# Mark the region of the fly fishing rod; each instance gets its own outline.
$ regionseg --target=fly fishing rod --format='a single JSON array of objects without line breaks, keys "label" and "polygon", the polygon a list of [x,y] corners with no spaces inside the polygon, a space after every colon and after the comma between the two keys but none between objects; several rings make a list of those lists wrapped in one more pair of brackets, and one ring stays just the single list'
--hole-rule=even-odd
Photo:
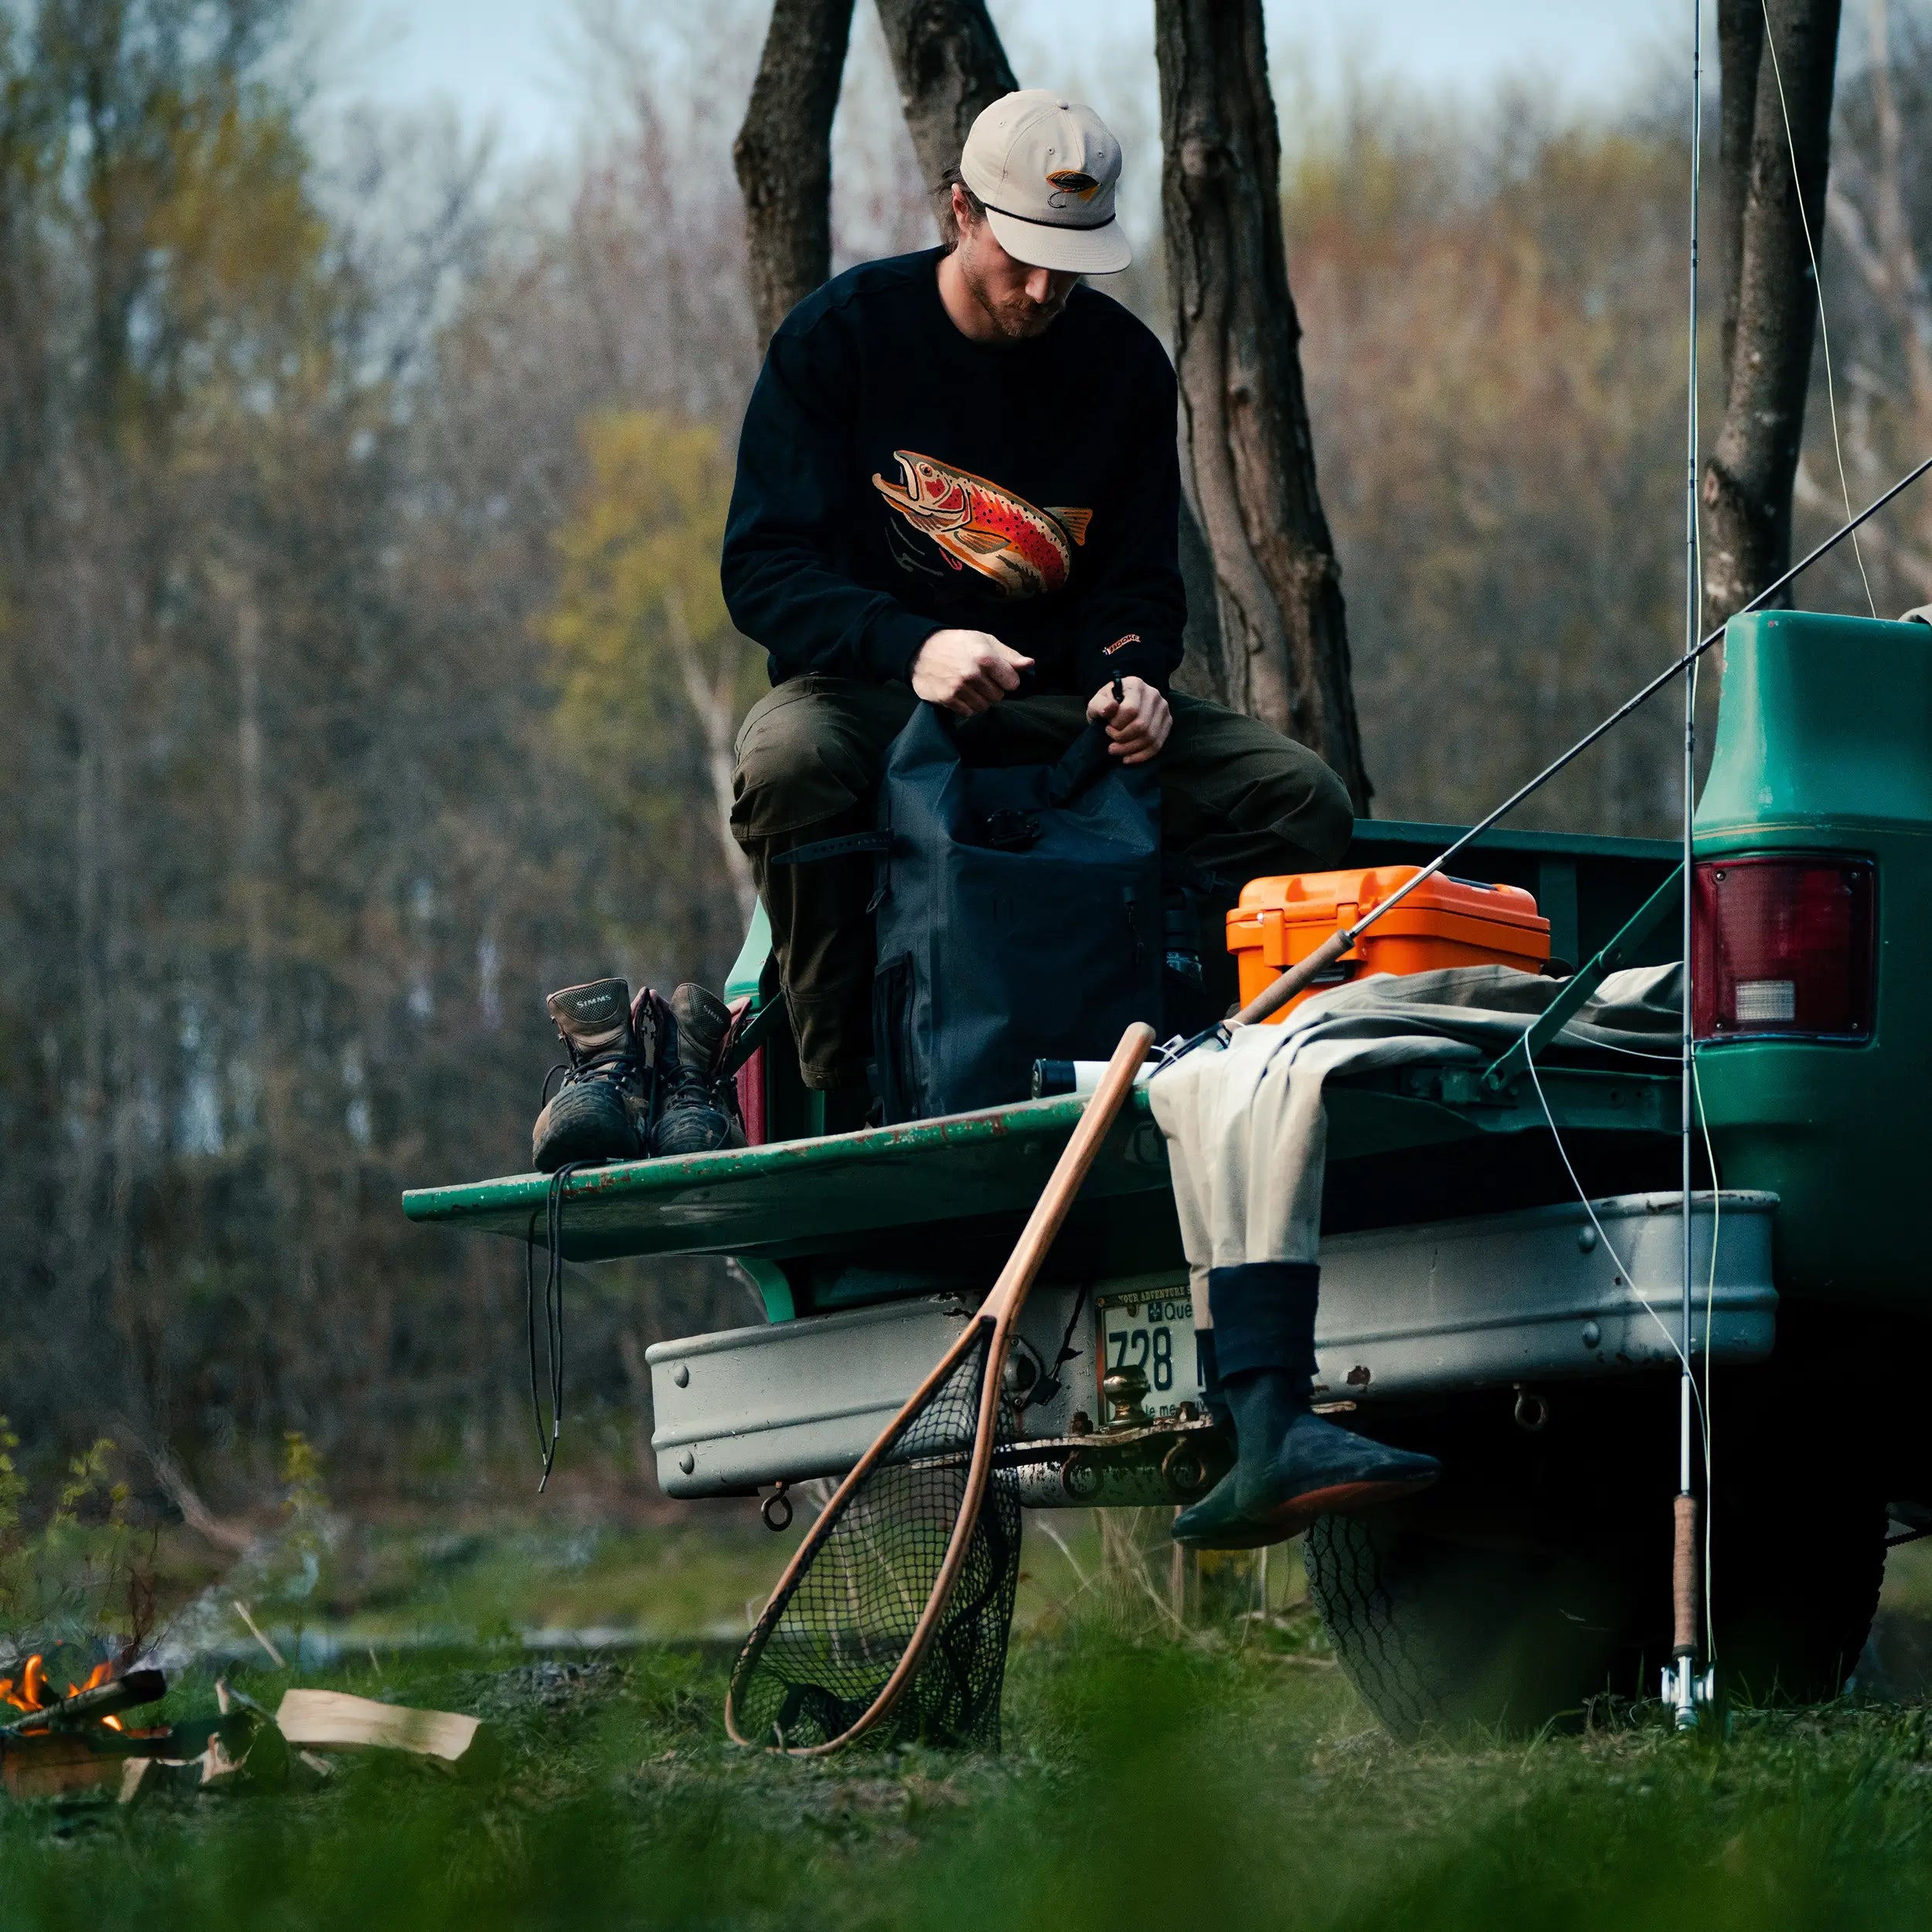
[{"label": "fly fishing rod", "polygon": [[[1692,1148],[1695,1037],[1692,985],[1696,677],[1692,669],[1684,682],[1682,821],[1682,873],[1680,1140],[1681,1317],[1679,1440],[1679,1488],[1674,1503],[1672,1662],[1662,1672],[1662,1689],[1679,1733],[1696,1729],[1701,1706],[1715,1696],[1714,1675],[1697,1672],[1699,1608],[1699,1504],[1693,1485],[1694,1444]],[[1701,584],[1698,538],[1697,474],[1699,459],[1699,195],[1701,167],[1701,0],[1692,0],[1691,162],[1689,243],[1685,513],[1685,655],[1694,664],[1698,655]],[[1707,1383],[1709,1336],[1706,1338]]]},{"label": "fly fishing rod", "polygon": [[[1264,1021],[1309,985],[1355,944],[1360,935],[1446,866],[1678,676],[1686,672],[1722,638],[1726,628],[1720,625],[1685,652],[1390,894],[1362,914],[1352,925],[1330,936],[1308,957],[1291,965],[1238,1013],[1166,1054],[1165,1065],[1196,1046],[1225,1039],[1233,1029]],[[1733,614],[1743,615],[1762,608],[1781,590],[1932,468],[1932,457],[1928,457]]]},{"label": "fly fishing rod", "polygon": [[[1195,1035],[1169,1041],[1152,1052],[1140,1077],[1143,1083],[1199,1047],[1211,1044],[1225,1046],[1233,1030],[1263,1022],[1308,988],[1356,944],[1361,935],[1668,685],[1695,665],[1724,636],[1726,626],[1719,626],[1690,646],[1683,654],[1396,889],[1361,914],[1352,924],[1328,936],[1308,957],[1291,964],[1237,1012]],[[1932,469],[1932,457],[1927,457],[1738,610],[1739,617],[1758,610]],[[1041,1068],[1053,1067],[1063,1086],[1036,1087],[1035,1097],[1058,1091],[1090,1092],[1100,1063],[1040,1063]]]}]

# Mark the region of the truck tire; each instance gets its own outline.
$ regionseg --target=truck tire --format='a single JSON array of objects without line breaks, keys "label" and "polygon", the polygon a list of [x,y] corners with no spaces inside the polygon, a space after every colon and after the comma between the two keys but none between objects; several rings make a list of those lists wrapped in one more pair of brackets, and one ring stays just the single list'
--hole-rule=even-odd
[{"label": "truck tire", "polygon": [[1853,1488],[1862,1471],[1768,1484],[1719,1484],[1713,1522],[1713,1595],[1720,1681],[1728,1697],[1753,1706],[1825,1702],[1838,1695],[1854,1669],[1871,1631],[1884,1573],[1888,1516],[1879,1493]]},{"label": "truck tire", "polygon": [[[1325,1518],[1308,1532],[1303,1552],[1313,1597],[1345,1670],[1370,1709],[1396,1736],[1410,1739],[1427,1728],[1530,1730],[1581,1714],[1587,1699],[1607,1691],[1625,1697],[1653,1697],[1668,1648],[1667,1532],[1653,1509],[1640,1526],[1631,1514],[1601,1515],[1559,1543],[1526,1539],[1500,1522],[1488,1537],[1431,1534],[1427,1515]],[[1732,1481],[1720,1479],[1714,1517],[1714,1589],[1720,1681],[1726,1696],[1753,1704],[1815,1702],[1835,1696],[1853,1668],[1870,1630],[1884,1568],[1886,1512],[1876,1495],[1847,1495],[1844,1478],[1746,1464]]]},{"label": "truck tire", "polygon": [[1410,1740],[1427,1729],[1535,1730],[1607,1688],[1634,1691],[1642,1665],[1641,1641],[1631,1634],[1643,1620],[1634,1583],[1648,1566],[1608,1539],[1594,1549],[1431,1535],[1425,1527],[1381,1515],[1318,1519],[1304,1539],[1304,1558],[1313,1597],[1345,1671],[1372,1712],[1396,1736]]}]

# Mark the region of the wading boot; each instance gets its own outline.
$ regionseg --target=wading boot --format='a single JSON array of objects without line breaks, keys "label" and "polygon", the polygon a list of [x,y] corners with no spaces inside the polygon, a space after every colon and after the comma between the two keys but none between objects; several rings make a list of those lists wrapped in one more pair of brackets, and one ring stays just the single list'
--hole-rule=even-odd
[{"label": "wading boot", "polygon": [[621,978],[607,978],[553,992],[546,1002],[569,1059],[563,1085],[543,1107],[532,1130],[532,1159],[538,1171],[549,1172],[567,1163],[633,1159],[647,1150],[650,1111],[648,1056],[639,1053],[628,983]]},{"label": "wading boot", "polygon": [[1239,1451],[1236,1465],[1207,1496],[1175,1518],[1172,1534],[1179,1542],[1213,1549],[1253,1549],[1298,1535],[1319,1515],[1366,1511],[1398,1500],[1428,1486],[1440,1472],[1435,1458],[1379,1444],[1315,1416],[1311,1407],[1318,1267],[1311,1263],[1260,1263],[1211,1270],[1209,1288],[1217,1371],[1233,1417]]},{"label": "wading boot", "polygon": [[1196,1336],[1197,1356],[1203,1386],[1203,1408],[1209,1420],[1233,1442],[1235,1434],[1234,1419],[1219,1366],[1218,1348],[1215,1330],[1210,1326],[1197,1328]]},{"label": "wading boot", "polygon": [[666,1005],[671,1023],[667,1049],[661,1062],[666,1080],[651,1147],[658,1156],[692,1155],[745,1145],[733,1082],[717,1071],[731,1015],[719,998],[703,987],[687,981],[676,987]]}]

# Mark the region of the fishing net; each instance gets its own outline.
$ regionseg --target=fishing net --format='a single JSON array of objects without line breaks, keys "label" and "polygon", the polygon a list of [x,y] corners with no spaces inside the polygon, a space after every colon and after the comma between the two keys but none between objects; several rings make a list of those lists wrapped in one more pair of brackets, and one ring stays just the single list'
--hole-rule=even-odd
[{"label": "fishing net", "polygon": [[[990,1353],[992,1323],[979,1322],[978,1333],[862,1479],[828,1508],[808,1532],[804,1559],[762,1615],[734,1667],[727,1709],[736,1736],[746,1743],[798,1750],[841,1738],[870,1710],[907,1651],[931,1596],[964,1502],[972,1447]],[[1017,1478],[996,1457],[961,1568],[916,1672],[889,1712],[866,1735],[882,1740],[998,1748],[1001,1693],[1018,1572],[1021,1527]],[[1011,1441],[1014,1431],[1008,1403],[998,1404],[998,1441]]]}]

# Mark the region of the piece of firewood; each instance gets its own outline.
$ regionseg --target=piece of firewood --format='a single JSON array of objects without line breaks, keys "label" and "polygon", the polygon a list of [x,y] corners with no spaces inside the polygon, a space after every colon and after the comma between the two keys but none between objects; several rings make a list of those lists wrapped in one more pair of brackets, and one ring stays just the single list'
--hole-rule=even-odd
[{"label": "piece of firewood", "polygon": [[293,1688],[284,1694],[275,1720],[291,1747],[325,1750],[396,1750],[431,1758],[472,1774],[488,1774],[495,1768],[498,1751],[495,1733],[478,1718],[462,1714],[389,1705],[342,1692]]},{"label": "piece of firewood", "polygon": [[121,1747],[120,1734],[103,1729],[98,1738],[85,1733],[39,1733],[6,1740],[0,1747],[0,1787],[10,1798],[20,1801],[63,1797],[87,1791],[111,1790],[120,1785],[130,1753]]},{"label": "piece of firewood", "polygon": [[22,1713],[0,1726],[0,1739],[16,1736],[32,1730],[66,1729],[84,1721],[95,1723],[108,1714],[159,1700],[166,1693],[165,1675],[155,1668],[134,1670],[88,1689],[73,1692],[36,1710]]}]

